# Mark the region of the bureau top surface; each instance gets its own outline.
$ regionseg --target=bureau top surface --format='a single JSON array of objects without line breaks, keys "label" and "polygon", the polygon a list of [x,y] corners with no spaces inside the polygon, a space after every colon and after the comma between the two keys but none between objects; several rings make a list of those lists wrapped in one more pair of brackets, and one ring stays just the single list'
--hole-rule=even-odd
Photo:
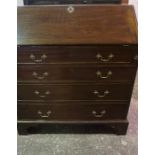
[{"label": "bureau top surface", "polygon": [[30,6],[18,7],[17,16],[17,33],[18,31],[17,37],[17,41],[18,45],[61,45],[94,44],[137,44],[137,26],[135,14],[133,7],[129,5],[71,5],[73,6],[67,5],[54,5],[52,6]]}]

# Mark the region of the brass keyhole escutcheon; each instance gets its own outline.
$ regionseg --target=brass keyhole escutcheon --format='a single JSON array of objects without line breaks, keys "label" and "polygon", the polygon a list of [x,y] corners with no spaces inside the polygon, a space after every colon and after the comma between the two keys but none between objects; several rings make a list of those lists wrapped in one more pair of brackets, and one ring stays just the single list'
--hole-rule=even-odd
[{"label": "brass keyhole escutcheon", "polygon": [[75,10],[73,6],[69,6],[67,9],[68,13],[70,13],[70,14],[74,12]]}]

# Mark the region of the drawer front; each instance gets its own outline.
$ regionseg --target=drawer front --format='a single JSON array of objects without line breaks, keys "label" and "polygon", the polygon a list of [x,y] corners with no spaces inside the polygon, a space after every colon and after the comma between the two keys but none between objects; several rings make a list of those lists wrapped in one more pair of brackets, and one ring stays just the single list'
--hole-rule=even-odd
[{"label": "drawer front", "polygon": [[21,120],[34,120],[32,119],[41,120],[102,120],[107,119],[125,119],[127,114],[127,105],[118,104],[104,105],[61,105],[62,104],[54,105],[23,105],[19,104],[18,107],[18,119]]},{"label": "drawer front", "polygon": [[102,81],[100,82],[109,81],[133,81],[136,73],[136,68],[130,67],[131,68],[123,67],[105,67],[98,65],[99,66],[93,65],[86,66],[80,65],[18,65],[18,82],[40,82],[38,83],[45,82],[50,82],[48,81],[55,82],[74,82],[79,81],[77,82],[88,81]]},{"label": "drawer front", "polygon": [[52,64],[67,63],[94,63],[103,64],[107,63],[112,64],[110,63],[120,64],[122,63],[133,64],[137,63],[137,47],[135,46],[132,47],[116,46],[69,46],[20,46],[22,47],[18,47],[18,63],[23,63],[40,64],[38,63],[44,64],[48,63]]},{"label": "drawer front", "polygon": [[69,85],[65,84],[62,85],[60,84],[43,85],[39,84],[29,85],[24,84],[26,85],[18,85],[18,100],[64,100],[129,100],[131,95],[132,86],[131,85],[119,84],[96,84],[92,85],[92,84],[79,85],[73,84]]}]

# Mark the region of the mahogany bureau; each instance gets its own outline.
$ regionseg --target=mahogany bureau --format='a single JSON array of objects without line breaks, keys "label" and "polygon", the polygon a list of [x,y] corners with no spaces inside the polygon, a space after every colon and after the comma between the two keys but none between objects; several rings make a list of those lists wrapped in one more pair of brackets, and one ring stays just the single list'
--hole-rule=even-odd
[{"label": "mahogany bureau", "polygon": [[127,5],[60,5],[54,6],[30,6],[18,7],[18,33],[17,38],[18,42],[17,53],[18,90],[17,95],[18,103],[17,107],[18,113],[18,130],[19,134],[52,132],[56,133],[63,132],[79,132],[83,133],[99,132],[108,133],[125,134],[127,130],[128,126],[127,116],[135,77],[137,68],[137,56],[138,52],[137,35],[137,24],[133,6]]}]

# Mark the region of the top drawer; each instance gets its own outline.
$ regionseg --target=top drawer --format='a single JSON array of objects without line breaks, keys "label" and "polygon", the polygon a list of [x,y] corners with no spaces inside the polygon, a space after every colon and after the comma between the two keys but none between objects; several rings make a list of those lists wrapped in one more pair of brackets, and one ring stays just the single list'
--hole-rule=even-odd
[{"label": "top drawer", "polygon": [[85,63],[112,64],[133,64],[133,65],[137,63],[137,49],[138,51],[137,45],[111,45],[103,46],[99,45],[101,46],[18,46],[18,63],[39,64],[39,63],[44,64],[56,64],[77,63]]}]

